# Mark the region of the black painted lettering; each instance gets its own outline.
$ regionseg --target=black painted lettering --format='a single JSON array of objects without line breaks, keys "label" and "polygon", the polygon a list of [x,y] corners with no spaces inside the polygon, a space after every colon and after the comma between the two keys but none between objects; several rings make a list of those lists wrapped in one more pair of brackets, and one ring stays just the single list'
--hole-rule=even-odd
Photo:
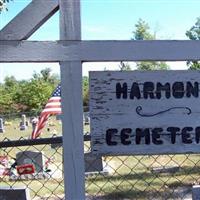
[{"label": "black painted lettering", "polygon": [[176,143],[176,136],[177,134],[180,130],[180,128],[176,127],[169,127],[168,126],[167,131],[171,133],[171,143],[174,144]]},{"label": "black painted lettering", "polygon": [[186,96],[189,97],[193,96],[194,97],[198,97],[199,95],[199,86],[198,82],[195,82],[193,86],[191,82],[187,82],[186,87]]},{"label": "black painted lettering", "polygon": [[141,142],[141,140],[144,136],[145,140],[145,144],[150,144],[150,133],[149,128],[143,129],[145,130],[138,128],[136,130],[136,144],[140,144]]},{"label": "black painted lettering", "polygon": [[125,128],[121,130],[121,134],[120,135],[121,139],[121,143],[125,145],[127,145],[131,144],[131,141],[127,139],[131,138],[130,137],[130,133],[131,135],[132,129],[130,128]]},{"label": "black painted lettering", "polygon": [[164,130],[161,128],[156,128],[152,129],[152,142],[157,145],[163,144],[163,142],[160,138],[160,133]]},{"label": "black painted lettering", "polygon": [[116,129],[108,129],[106,132],[106,141],[107,145],[111,146],[116,145],[117,145],[117,142],[112,140],[114,135],[115,134],[119,131]]},{"label": "black painted lettering", "polygon": [[132,85],[130,93],[130,99],[134,99],[135,98],[140,99],[141,97],[140,89],[138,83],[134,82]]},{"label": "black painted lettering", "polygon": [[183,82],[175,82],[172,87],[172,90],[174,98],[183,98],[184,96],[184,86]]},{"label": "black painted lettering", "polygon": [[200,142],[200,127],[196,127],[195,132],[195,140],[197,144]]},{"label": "black painted lettering", "polygon": [[151,98],[149,99],[154,99],[154,83],[152,82],[144,82],[143,91],[144,99]]},{"label": "black painted lettering", "polygon": [[184,127],[182,130],[182,142],[186,144],[191,144],[192,143],[192,139],[191,139],[189,131],[192,131],[194,129],[191,127]]},{"label": "black painted lettering", "polygon": [[125,81],[125,84],[124,82],[122,86],[121,83],[117,83],[116,86],[116,97],[117,99],[124,98],[122,99],[127,99],[128,87],[127,89],[127,84]]},{"label": "black painted lettering", "polygon": [[171,95],[170,90],[170,85],[171,84],[167,83],[163,85],[159,82],[157,84],[156,91],[156,95],[157,99],[160,99],[162,95],[162,91],[166,92],[165,93],[165,96],[167,99],[170,98]]}]

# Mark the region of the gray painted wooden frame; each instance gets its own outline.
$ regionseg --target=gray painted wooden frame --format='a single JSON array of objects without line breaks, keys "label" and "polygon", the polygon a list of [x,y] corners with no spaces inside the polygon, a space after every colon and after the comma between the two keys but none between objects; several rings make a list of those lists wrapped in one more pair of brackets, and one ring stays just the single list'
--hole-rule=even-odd
[{"label": "gray painted wooden frame", "polygon": [[70,41],[65,39],[66,40],[52,42],[24,41],[0,41],[0,62],[48,62],[71,61],[82,61],[80,62],[89,61],[120,61],[122,60],[131,61],[158,60],[163,61],[175,61],[196,60],[200,60],[200,41],[175,41],[171,40],[155,41],[82,41],[78,40],[74,41]]},{"label": "gray painted wooden frame", "polygon": [[[82,124],[81,84],[82,67],[80,62],[89,61],[119,61],[124,60],[131,61],[154,60],[172,61],[191,60],[200,60],[200,41],[81,41],[80,34],[80,0],[60,0],[61,18],[60,17],[61,29],[61,41],[53,42],[44,42],[20,41],[29,37],[49,18],[58,10],[58,4],[57,0],[48,1],[48,3],[43,6],[46,0],[35,0],[30,4],[31,10],[29,6],[17,17],[2,30],[0,32],[0,63],[7,62],[60,62],[61,68],[61,79],[63,98],[64,122],[66,122],[63,129],[64,133],[64,152],[67,153],[65,159],[65,168],[67,174],[65,174],[65,190],[67,198],[71,200],[81,199],[85,199],[84,188],[84,170],[82,166],[84,166],[83,155]],[[33,12],[36,12],[34,20],[34,24],[28,25],[32,17]],[[13,33],[13,28],[19,26],[17,33]],[[70,161],[74,161],[68,166],[66,166]],[[40,12],[35,9],[38,5]],[[72,184],[69,188],[66,184]],[[72,90],[71,84],[75,89]],[[67,132],[68,127],[70,131]]]},{"label": "gray painted wooden frame", "polygon": [[24,40],[28,38],[41,26],[56,12],[59,8],[58,0],[51,0],[47,2],[46,0],[34,0],[26,7],[12,20],[0,31],[0,40]]},{"label": "gray painted wooden frame", "polygon": [[[85,199],[85,179],[84,156],[84,148],[83,127],[82,85],[82,65],[80,60],[76,61],[66,61],[60,62],[61,79],[62,95],[62,111],[64,115],[62,119],[63,139],[64,161],[64,169],[65,191],[65,198],[72,200],[80,200]],[[81,31],[80,8],[80,0],[59,0],[60,10],[60,40],[81,40]]]},{"label": "gray painted wooden frame", "polygon": [[[64,120],[63,131],[63,135],[64,157],[65,194],[65,197],[70,200],[76,200],[85,199],[84,172],[84,159],[82,121],[82,72],[81,61],[77,62],[60,62],[61,70],[62,98],[63,120]],[[0,45],[3,45],[0,51],[7,60],[10,61],[6,54],[9,52],[10,47],[7,48],[4,44],[10,42],[15,45],[26,43],[25,41],[21,42],[21,40],[26,39],[32,35],[38,28],[56,12],[60,5],[60,40],[80,40],[80,28],[80,0],[60,0],[58,5],[58,0],[54,0],[46,2],[46,0],[34,0],[15,18],[4,28],[0,32]],[[37,48],[32,52],[28,51],[28,52],[20,53],[18,62],[24,62],[23,55],[29,54],[28,56],[39,50]],[[39,62],[39,57],[37,58],[33,62]],[[18,27],[15,33],[12,31],[17,27]],[[9,53],[14,56],[14,51]],[[51,59],[47,59],[46,62],[52,61]],[[46,45],[42,42],[41,42],[42,46]],[[56,61],[62,61],[60,58]],[[9,41],[13,39],[13,43]],[[40,42],[36,43],[40,45]],[[17,63],[17,60],[13,61]]]}]

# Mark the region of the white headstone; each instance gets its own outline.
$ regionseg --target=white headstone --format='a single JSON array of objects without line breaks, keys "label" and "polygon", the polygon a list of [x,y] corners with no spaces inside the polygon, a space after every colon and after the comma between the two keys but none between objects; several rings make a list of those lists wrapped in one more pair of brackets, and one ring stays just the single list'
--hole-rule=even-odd
[{"label": "white headstone", "polygon": [[2,133],[6,130],[4,130],[3,120],[4,119],[0,118],[0,133]]},{"label": "white headstone", "polygon": [[20,130],[26,130],[28,125],[26,118],[26,115],[23,114],[21,117],[20,128]]}]

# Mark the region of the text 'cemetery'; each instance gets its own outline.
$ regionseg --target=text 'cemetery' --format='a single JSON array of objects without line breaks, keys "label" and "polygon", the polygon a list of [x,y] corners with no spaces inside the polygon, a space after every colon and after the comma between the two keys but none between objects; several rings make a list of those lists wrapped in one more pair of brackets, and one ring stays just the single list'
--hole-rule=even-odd
[{"label": "text 'cemetery'", "polygon": [[[197,146],[200,142],[200,119],[199,115],[200,111],[199,104],[199,82],[200,75],[198,72],[174,71],[142,72],[137,71],[133,72],[90,72],[90,86],[91,92],[90,97],[91,123],[93,152],[99,153],[122,154],[158,153],[179,152],[198,152]],[[175,144],[177,148],[174,148]]]}]

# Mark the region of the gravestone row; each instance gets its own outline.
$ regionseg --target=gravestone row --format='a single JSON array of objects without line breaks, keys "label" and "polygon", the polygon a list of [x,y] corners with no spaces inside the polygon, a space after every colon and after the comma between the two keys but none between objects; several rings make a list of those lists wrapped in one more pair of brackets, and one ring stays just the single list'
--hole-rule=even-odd
[{"label": "gravestone row", "polygon": [[[15,165],[17,173],[18,174],[11,173],[10,180],[18,180],[37,179],[52,178],[57,179],[62,178],[62,163],[59,163],[54,160],[50,161],[50,158],[46,159],[48,161],[45,161],[45,157],[43,152],[27,151],[21,151],[23,152],[18,152],[16,155],[16,161]],[[85,175],[88,176],[98,173],[102,173],[106,175],[106,174],[110,173],[106,166],[107,166],[105,162],[102,161],[102,157],[101,156],[97,156],[90,153],[85,153]]]},{"label": "gravestone row", "polygon": [[[22,131],[27,130],[29,125],[29,121],[27,120],[26,115],[22,115],[21,118],[21,120],[19,124],[19,129]],[[3,118],[0,118],[0,133],[4,133],[5,131],[4,124],[6,125],[10,125],[10,123],[6,122],[4,122]],[[32,129],[33,131],[35,127],[38,121],[39,120],[35,117],[30,119],[32,120],[30,121],[32,125]]]}]

